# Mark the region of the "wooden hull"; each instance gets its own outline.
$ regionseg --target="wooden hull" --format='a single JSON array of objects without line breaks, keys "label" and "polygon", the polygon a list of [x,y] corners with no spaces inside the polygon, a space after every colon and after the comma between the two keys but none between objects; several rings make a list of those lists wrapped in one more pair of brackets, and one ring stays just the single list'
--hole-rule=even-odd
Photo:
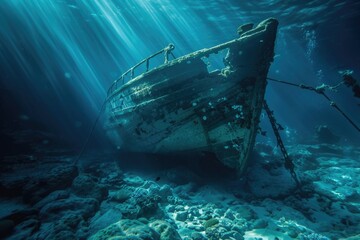
[{"label": "wooden hull", "polygon": [[[209,49],[205,49],[174,60],[137,77],[110,93],[106,107],[107,119],[105,126],[106,131],[119,147],[131,152],[160,153],[200,151],[210,151],[215,153],[220,161],[226,166],[237,169],[242,172],[253,147],[257,130],[265,92],[267,72],[273,57],[274,46],[277,24],[277,20],[271,19],[263,22],[256,28],[242,34],[240,38]],[[226,48],[229,48],[224,69],[208,73],[207,67],[202,58]]]}]

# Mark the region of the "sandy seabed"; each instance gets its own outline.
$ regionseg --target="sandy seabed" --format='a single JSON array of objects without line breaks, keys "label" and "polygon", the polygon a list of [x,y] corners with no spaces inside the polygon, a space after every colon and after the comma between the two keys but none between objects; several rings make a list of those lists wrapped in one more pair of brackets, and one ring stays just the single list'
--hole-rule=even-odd
[{"label": "sandy seabed", "polygon": [[289,172],[284,167],[283,160],[271,148],[258,145],[247,172],[241,178],[221,176],[203,177],[188,169],[178,166],[161,170],[145,170],[141,168],[128,170],[120,168],[109,155],[101,157],[88,156],[82,159],[80,167],[71,165],[74,157],[59,152],[50,156],[11,156],[4,160],[1,177],[0,222],[0,237],[7,239],[166,239],[198,240],[203,239],[245,239],[249,240],[302,239],[314,240],[337,239],[360,239],[360,148],[320,144],[315,145],[297,145],[287,146],[296,167],[296,172],[301,182],[301,188],[297,187]]}]

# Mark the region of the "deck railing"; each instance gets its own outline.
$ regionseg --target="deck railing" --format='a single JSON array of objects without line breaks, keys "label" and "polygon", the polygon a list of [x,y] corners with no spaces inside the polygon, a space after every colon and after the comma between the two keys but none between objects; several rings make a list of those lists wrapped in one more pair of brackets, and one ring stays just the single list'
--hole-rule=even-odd
[{"label": "deck railing", "polygon": [[136,68],[137,68],[145,63],[146,64],[146,68],[145,72],[149,71],[150,59],[151,59],[163,53],[164,53],[164,64],[168,63],[169,59],[169,55],[171,55],[175,60],[175,57],[172,52],[175,48],[174,44],[169,44],[168,46],[155,53],[144,59],[129,69],[125,72],[116,80],[113,83],[110,87],[108,91],[108,96],[110,96],[118,87],[120,81],[121,85],[125,84],[125,78],[129,73],[130,75],[130,80],[134,78],[135,74],[134,72]]}]

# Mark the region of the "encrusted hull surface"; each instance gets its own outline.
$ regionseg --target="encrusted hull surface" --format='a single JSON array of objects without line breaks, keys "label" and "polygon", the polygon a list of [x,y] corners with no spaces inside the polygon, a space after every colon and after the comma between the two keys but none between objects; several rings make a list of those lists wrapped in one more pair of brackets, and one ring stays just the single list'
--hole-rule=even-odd
[{"label": "encrusted hull surface", "polygon": [[[272,18],[261,23],[255,28],[241,34],[238,39],[208,49],[204,49],[171,61],[139,76],[109,93],[106,107],[107,119],[105,126],[106,131],[118,146],[126,151],[150,153],[168,153],[173,152],[206,151],[214,152],[223,165],[243,171],[255,140],[265,92],[267,73],[274,54],[274,44],[276,33],[277,21]],[[218,71],[208,72],[206,64],[203,59],[224,49],[228,49],[224,68]]]}]

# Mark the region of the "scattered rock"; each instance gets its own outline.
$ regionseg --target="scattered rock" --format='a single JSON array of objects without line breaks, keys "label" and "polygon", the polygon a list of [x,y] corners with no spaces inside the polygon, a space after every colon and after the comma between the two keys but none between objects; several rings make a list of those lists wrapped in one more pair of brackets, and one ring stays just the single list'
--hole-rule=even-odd
[{"label": "scattered rock", "polygon": [[64,190],[58,190],[51,193],[47,196],[34,205],[34,208],[39,209],[40,209],[47,204],[54,201],[61,199],[65,199],[69,197],[70,195],[68,191]]},{"label": "scattered rock", "polygon": [[173,195],[171,187],[169,185],[165,184],[166,185],[161,186],[159,192],[159,196],[164,200]]},{"label": "scattered rock", "polygon": [[296,239],[299,233],[295,230],[292,229],[287,232],[287,233],[290,237],[295,239],[295,237]]},{"label": "scattered rock", "polygon": [[126,176],[123,180],[125,181],[127,185],[135,187],[139,187],[143,185],[144,184],[144,180],[141,177],[137,176]]},{"label": "scattered rock", "polygon": [[89,225],[90,233],[90,234],[94,234],[98,231],[107,227],[116,222],[117,222],[122,219],[122,215],[121,211],[115,208],[114,208],[107,210],[105,213],[101,214],[98,212],[91,220]]},{"label": "scattered rock", "polygon": [[23,200],[27,203],[34,204],[39,201],[51,192],[64,189],[70,186],[74,178],[78,175],[78,171],[77,167],[71,165],[67,166],[62,166],[56,167],[50,171],[50,173],[42,175],[38,178],[34,178],[25,185],[23,191]]},{"label": "scattered rock", "polygon": [[112,238],[115,239],[123,239],[120,237],[124,237],[125,235],[125,234],[122,230],[117,223],[113,223],[115,224],[112,224],[106,228],[103,229],[98,232],[90,237],[89,240],[107,240]]},{"label": "scattered rock", "polygon": [[155,230],[143,223],[137,220],[124,219],[119,221],[120,222],[115,223],[104,229],[95,234],[96,235],[91,236],[89,240],[94,240],[117,239],[147,239],[151,240],[160,239],[160,235]]},{"label": "scattered rock", "polygon": [[76,235],[72,231],[64,230],[65,231],[61,231],[54,234],[52,234],[45,239],[46,240],[73,240],[78,239]]},{"label": "scattered rock", "polygon": [[188,214],[188,213],[184,211],[179,211],[181,212],[177,212],[175,218],[177,221],[181,221],[183,222],[187,220]]},{"label": "scattered rock", "polygon": [[254,221],[253,226],[254,229],[266,228],[268,226],[268,222],[264,219],[258,219]]},{"label": "scattered rock", "polygon": [[245,205],[237,205],[239,206],[234,206],[230,208],[233,212],[235,215],[235,216],[237,219],[242,218],[248,221],[252,220],[256,218],[257,218],[255,211],[253,210],[249,207]]},{"label": "scattered rock", "polygon": [[[292,150],[298,153],[302,148],[307,158],[298,156],[294,160],[303,181],[303,192],[293,191],[292,180],[284,169],[282,161],[270,160],[276,155],[265,146],[260,160],[253,164],[246,179],[232,181],[229,186],[224,181],[219,189],[216,185],[200,186],[191,181],[180,186],[161,185],[166,179],[156,182],[126,173],[120,176],[114,174],[112,186],[108,185],[111,181],[103,168],[101,172],[94,167],[92,171],[98,174],[96,178],[88,174],[76,175],[70,169],[62,171],[58,169],[50,174],[43,174],[29,183],[9,181],[16,188],[23,188],[22,193],[26,192],[31,199],[26,202],[34,203],[34,209],[24,209],[23,205],[15,207],[23,210],[10,213],[12,210],[2,211],[0,223],[0,234],[11,234],[9,240],[22,239],[90,239],[94,240],[103,239],[131,240],[152,239],[162,240],[169,239],[179,240],[230,239],[240,240],[247,239],[290,239],[315,240],[338,239],[342,236],[352,236],[355,240],[360,219],[359,201],[360,195],[358,191],[360,170],[351,158],[343,158],[338,154],[323,155],[324,148],[319,145],[295,146]],[[64,175],[72,176],[72,185],[66,184],[63,190],[57,179],[49,184],[42,182],[45,175],[61,179]],[[231,188],[236,188],[238,192],[244,192],[235,197]],[[111,189],[108,199],[106,189]],[[32,190],[36,197],[29,196]],[[311,161],[311,167],[306,161]],[[10,204],[4,203],[5,208]],[[35,186],[44,188],[39,190]]]},{"label": "scattered rock", "polygon": [[215,218],[210,218],[210,219],[204,222],[204,225],[205,229],[212,227],[218,224],[219,222],[219,220]]},{"label": "scattered rock", "polygon": [[[108,188],[115,188],[124,184],[124,181],[122,173],[119,172],[119,170],[115,171],[117,172],[112,172],[107,174],[106,178],[101,178],[100,183],[104,185],[108,186]],[[112,169],[116,169],[115,167]]]},{"label": "scattered rock", "polygon": [[99,207],[99,204],[97,200],[92,198],[80,198],[72,197],[70,198],[57,200],[47,204],[40,211],[40,220],[47,222],[57,220],[70,213],[79,216],[84,217],[82,218],[87,219],[95,214]]},{"label": "scattered rock", "polygon": [[33,233],[34,234],[37,230],[38,231],[40,227],[40,221],[39,221],[36,219],[29,219],[19,224],[14,228],[14,232],[9,240],[14,239],[29,239]]},{"label": "scattered rock", "polygon": [[162,220],[157,220],[153,222],[148,225],[156,231],[156,232],[160,234],[160,240],[169,240],[167,239],[176,240],[181,240],[181,238],[180,236],[173,226],[169,224],[169,223]]},{"label": "scattered rock", "polygon": [[228,233],[227,232],[227,230],[225,228],[221,227],[210,227],[205,230],[206,237],[210,239],[222,239],[224,234]]},{"label": "scattered rock", "polygon": [[244,238],[247,239],[274,239],[289,240],[293,240],[289,236],[284,233],[275,230],[267,229],[253,229],[255,230],[245,232]]},{"label": "scattered rock", "polygon": [[243,236],[244,235],[236,231],[230,231],[228,232],[224,232],[226,233],[222,234],[222,239],[240,240],[244,240]]},{"label": "scattered rock", "polygon": [[135,204],[135,205],[131,203],[123,203],[118,206],[118,208],[121,212],[124,218],[133,219],[135,219],[141,217],[141,210],[140,206],[139,206]]},{"label": "scattered rock", "polygon": [[174,213],[176,209],[174,205],[170,205],[168,206],[167,207],[167,212],[172,213]]},{"label": "scattered rock", "polygon": [[192,240],[206,240],[206,239],[202,234],[197,232],[193,232],[191,235]]},{"label": "scattered rock", "polygon": [[95,179],[89,175],[78,175],[74,180],[72,184],[72,190],[76,195],[80,197],[93,198],[99,201],[100,202],[107,197],[108,193],[107,189],[103,186],[102,186],[93,180]]},{"label": "scattered rock", "polygon": [[81,215],[79,215],[72,213],[68,213],[62,217],[58,223],[60,225],[66,226],[68,228],[72,230],[76,230],[81,222],[85,220],[84,219]]},{"label": "scattered rock", "polygon": [[132,191],[129,189],[124,188],[122,189],[121,189],[117,191],[111,196],[110,200],[115,201],[121,203],[125,202],[126,201],[131,198],[132,194]]},{"label": "scattered rock", "polygon": [[138,206],[141,209],[138,213],[138,217],[143,217],[154,216],[158,215],[159,216],[163,214],[161,210],[158,205],[159,201],[160,202],[161,198],[159,195],[153,194],[152,194],[148,191],[144,189],[137,189],[132,196],[132,197],[130,202],[134,205]]},{"label": "scattered rock", "polygon": [[329,240],[331,239],[320,234],[315,233],[311,233],[309,234],[301,234],[299,239],[302,240]]}]

